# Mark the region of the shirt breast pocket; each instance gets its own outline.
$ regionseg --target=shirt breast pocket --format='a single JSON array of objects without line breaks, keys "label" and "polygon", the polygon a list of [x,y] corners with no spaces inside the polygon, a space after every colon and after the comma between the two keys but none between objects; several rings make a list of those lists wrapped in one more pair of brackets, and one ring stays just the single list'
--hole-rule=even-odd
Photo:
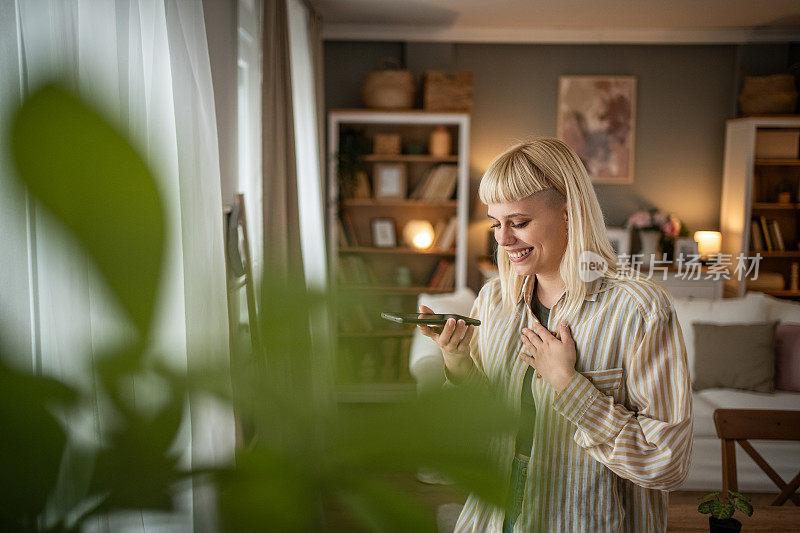
[{"label": "shirt breast pocket", "polygon": [[622,403],[624,399],[624,393],[622,385],[623,373],[623,368],[612,368],[610,369],[580,372],[602,393],[614,397],[615,403]]}]

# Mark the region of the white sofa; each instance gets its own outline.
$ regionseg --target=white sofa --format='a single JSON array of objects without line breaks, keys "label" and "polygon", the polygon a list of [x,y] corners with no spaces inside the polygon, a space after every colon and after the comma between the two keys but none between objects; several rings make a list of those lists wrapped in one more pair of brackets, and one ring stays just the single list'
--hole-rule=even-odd
[{"label": "white sofa", "polygon": [[[713,420],[713,410],[721,408],[774,409],[800,409],[800,393],[777,391],[769,394],[730,389],[707,389],[693,393],[694,420],[693,429],[693,458],[690,473],[680,490],[718,490],[721,486],[721,443],[717,437]],[[691,365],[694,357],[692,322],[738,323],[777,320],[783,322],[800,323],[800,304],[778,299],[759,293],[749,293],[744,298],[730,299],[706,299],[674,298],[675,307],[684,336]],[[444,380],[443,363],[439,349],[434,342],[416,331],[413,338],[409,362],[411,375],[417,380],[419,391],[440,387]],[[787,482],[795,476],[800,465],[800,442],[772,442],[755,440],[752,444]],[[777,492],[777,488],[741,448],[737,446],[737,468],[739,487],[742,491],[759,492]],[[470,289],[462,289],[452,294],[442,295],[420,295],[419,303],[431,307],[435,312],[469,313],[475,295]]]}]

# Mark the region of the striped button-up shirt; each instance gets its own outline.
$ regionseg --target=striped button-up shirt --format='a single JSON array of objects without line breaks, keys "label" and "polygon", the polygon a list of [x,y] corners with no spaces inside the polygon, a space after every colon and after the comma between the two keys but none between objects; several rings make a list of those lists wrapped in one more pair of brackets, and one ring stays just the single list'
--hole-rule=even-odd
[{"label": "striped button-up shirt", "polygon": [[[653,280],[601,278],[593,282],[576,320],[569,325],[577,350],[576,375],[559,395],[536,373],[531,385],[537,413],[522,512],[513,531],[636,532],[666,531],[668,491],[678,488],[688,474],[692,443],[691,392],[683,338],[669,292]],[[482,287],[470,314],[482,321],[469,347],[475,365],[467,381],[487,381],[502,388],[509,404],[518,410],[526,365],[517,355],[526,349],[521,340],[521,330],[537,321],[529,305],[535,286],[535,276],[530,276],[523,286],[513,319],[500,318],[501,296],[499,279],[495,278]],[[456,532],[502,532],[504,510],[470,495],[456,525]],[[515,442],[513,434],[492,438],[491,452],[509,477]],[[555,332],[566,291],[552,307],[546,328]]]}]

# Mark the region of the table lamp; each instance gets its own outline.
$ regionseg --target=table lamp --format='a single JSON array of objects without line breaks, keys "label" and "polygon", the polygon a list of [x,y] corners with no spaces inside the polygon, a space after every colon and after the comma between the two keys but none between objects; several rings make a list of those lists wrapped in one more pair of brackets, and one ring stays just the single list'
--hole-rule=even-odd
[{"label": "table lamp", "polygon": [[404,226],[403,233],[403,239],[408,246],[418,249],[427,249],[434,243],[434,230],[430,222],[426,220],[411,220]]},{"label": "table lamp", "polygon": [[696,231],[694,234],[694,239],[698,245],[698,252],[702,261],[708,260],[710,256],[721,253],[721,233],[717,231]]}]

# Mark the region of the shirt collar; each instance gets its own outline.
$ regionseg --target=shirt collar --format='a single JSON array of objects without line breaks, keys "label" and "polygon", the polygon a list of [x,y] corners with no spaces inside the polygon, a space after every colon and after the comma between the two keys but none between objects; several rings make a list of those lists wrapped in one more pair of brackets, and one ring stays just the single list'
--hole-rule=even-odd
[{"label": "shirt collar", "polygon": [[[526,306],[530,306],[532,296],[536,286],[537,281],[535,275],[530,275],[525,277],[517,302],[518,304],[524,301]],[[604,284],[604,278],[598,278],[589,283],[587,294],[584,299],[584,301],[596,301],[597,298]],[[561,296],[563,297],[567,291],[565,290]]]}]

